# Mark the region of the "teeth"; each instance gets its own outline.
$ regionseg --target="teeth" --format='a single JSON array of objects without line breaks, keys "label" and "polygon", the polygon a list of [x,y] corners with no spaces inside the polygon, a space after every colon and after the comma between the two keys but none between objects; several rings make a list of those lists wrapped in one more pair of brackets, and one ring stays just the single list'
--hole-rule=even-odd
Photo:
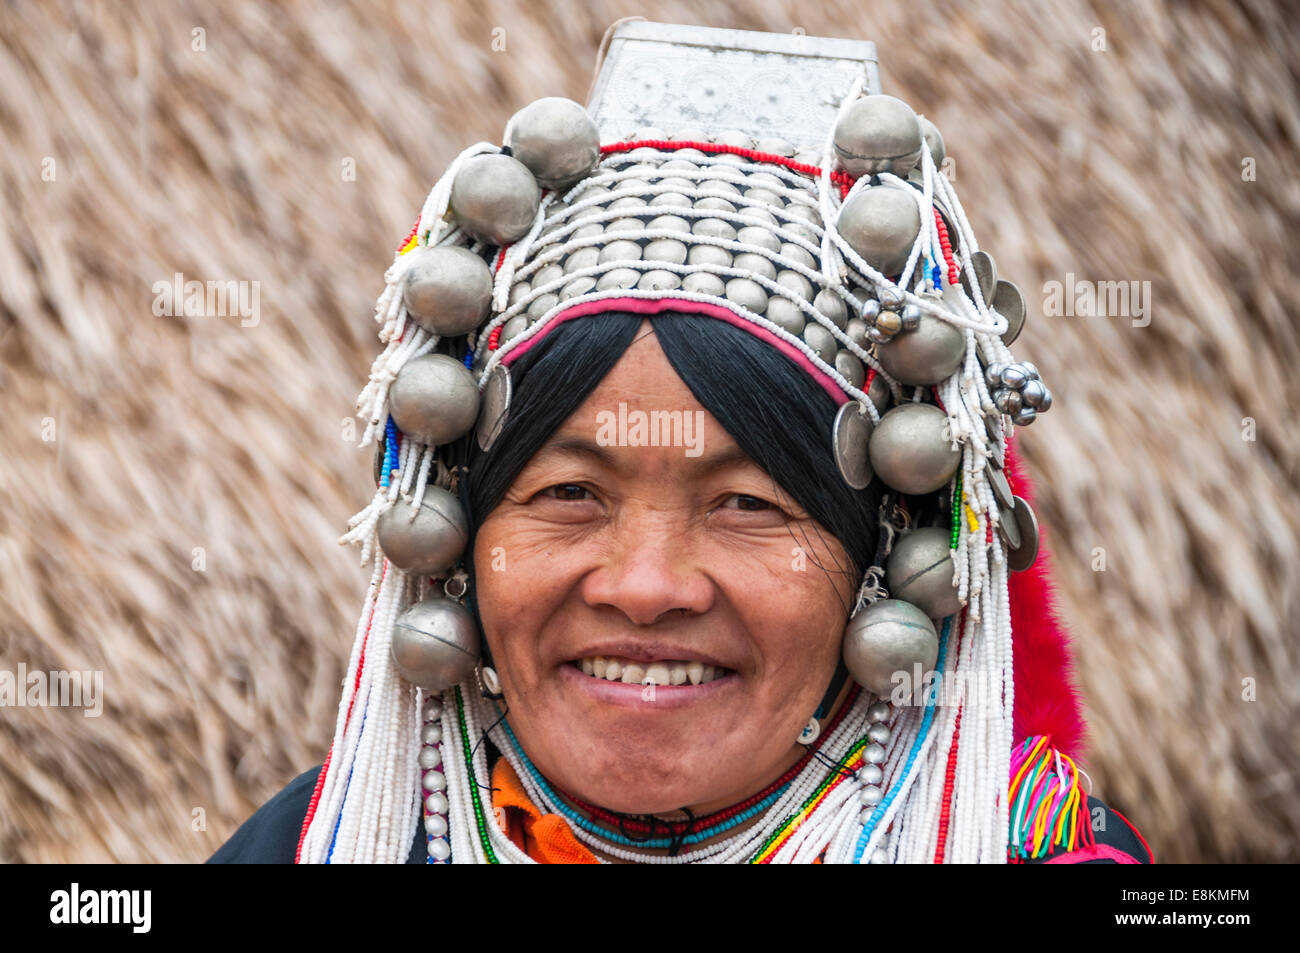
[{"label": "teeth", "polygon": [[642,684],[669,685],[671,678],[669,667],[666,663],[656,662],[647,667]]},{"label": "teeth", "polygon": [[630,684],[639,684],[643,682],[645,674],[645,670],[639,665],[633,663],[626,666],[622,671],[622,682]]},{"label": "teeth", "polygon": [[583,673],[593,677],[630,684],[636,684],[665,686],[698,685],[709,682],[726,674],[728,670],[695,661],[657,661],[649,664],[630,661],[623,662],[613,658],[597,656],[580,660],[577,665]]}]

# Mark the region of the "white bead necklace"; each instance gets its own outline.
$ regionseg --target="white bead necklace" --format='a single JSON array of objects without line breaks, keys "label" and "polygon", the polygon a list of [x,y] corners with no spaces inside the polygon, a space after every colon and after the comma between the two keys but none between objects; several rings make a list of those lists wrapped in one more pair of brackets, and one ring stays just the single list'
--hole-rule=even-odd
[{"label": "white bead necklace", "polygon": [[[499,711],[468,683],[461,686],[465,732],[460,729],[453,691],[445,702],[435,697],[425,700],[420,767],[423,774],[424,816],[429,862],[493,863],[478,833],[471,788],[471,770],[475,781],[489,775],[483,745],[475,745],[480,720],[498,721]],[[821,757],[813,757],[753,825],[719,842],[674,857],[639,853],[614,845],[574,825],[575,837],[610,857],[630,862],[667,864],[694,863],[736,863],[746,861],[826,780],[830,770],[821,758],[839,761],[856,745],[866,724],[881,725],[878,708],[872,712],[868,694],[863,692],[820,747]],[[858,807],[862,792],[870,788],[860,772],[843,780],[803,820],[770,860],[774,862],[811,862],[847,824],[861,830]],[[552,797],[532,778],[501,726],[497,723],[490,734],[521,780],[530,799],[546,812],[560,813]],[[491,807],[480,798],[483,828],[497,863],[536,863],[504,834],[490,813]],[[463,752],[468,738],[473,749],[472,764],[467,764]],[[888,738],[882,730],[876,736]],[[878,719],[872,724],[869,713]]]}]

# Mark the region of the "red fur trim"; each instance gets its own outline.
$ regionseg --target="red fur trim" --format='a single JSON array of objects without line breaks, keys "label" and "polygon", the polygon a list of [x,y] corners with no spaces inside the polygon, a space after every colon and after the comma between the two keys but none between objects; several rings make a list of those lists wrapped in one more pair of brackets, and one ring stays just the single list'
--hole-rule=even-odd
[{"label": "red fur trim", "polygon": [[[1036,561],[1027,571],[1011,574],[1009,588],[1012,620],[1015,694],[1013,726],[1015,744],[1033,735],[1050,735],[1050,745],[1078,759],[1086,743],[1086,727],[1082,711],[1082,700],[1075,686],[1068,631],[1057,615],[1051,573],[1051,559],[1045,534],[1040,523],[1040,545]],[[1015,494],[1033,503],[1032,483],[1020,463],[1010,442],[1006,454],[1006,475]]]}]

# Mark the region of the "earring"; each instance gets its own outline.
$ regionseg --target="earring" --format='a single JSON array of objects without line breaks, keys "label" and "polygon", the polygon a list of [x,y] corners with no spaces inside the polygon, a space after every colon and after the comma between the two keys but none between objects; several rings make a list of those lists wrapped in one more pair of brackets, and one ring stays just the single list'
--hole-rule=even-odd
[{"label": "earring", "polygon": [[806,745],[812,744],[819,736],[821,732],[821,727],[817,717],[812,717],[803,729],[797,740],[799,744]]},{"label": "earring", "polygon": [[504,698],[498,674],[493,667],[485,664],[480,664],[477,670],[477,675],[480,692],[486,698],[497,700]]}]

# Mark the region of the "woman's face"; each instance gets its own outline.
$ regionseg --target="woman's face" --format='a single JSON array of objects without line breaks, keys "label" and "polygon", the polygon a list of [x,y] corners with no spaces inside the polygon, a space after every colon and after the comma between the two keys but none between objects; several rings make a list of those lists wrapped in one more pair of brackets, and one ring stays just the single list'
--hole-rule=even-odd
[{"label": "woman's face", "polygon": [[[615,811],[657,814],[686,806],[707,812],[743,799],[771,782],[802,753],[795,741],[820,702],[837,662],[852,586],[845,551],[751,460],[678,378],[646,321],[633,344],[585,402],[535,455],[479,529],[473,556],[480,613],[516,737],[538,770],[567,793]],[[657,412],[675,412],[691,425],[676,432],[676,445],[644,446],[635,424]]]}]

